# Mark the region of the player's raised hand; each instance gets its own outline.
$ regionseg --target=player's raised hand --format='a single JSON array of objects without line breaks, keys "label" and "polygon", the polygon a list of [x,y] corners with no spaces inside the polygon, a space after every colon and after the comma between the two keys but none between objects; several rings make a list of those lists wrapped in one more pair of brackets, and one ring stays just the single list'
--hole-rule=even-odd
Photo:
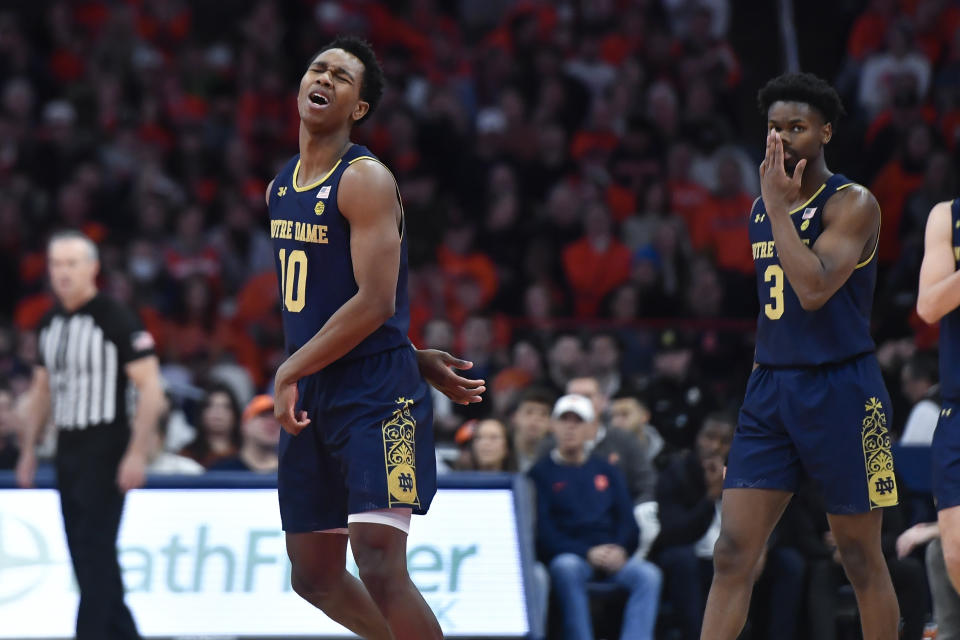
[{"label": "player's raised hand", "polygon": [[454,369],[465,370],[472,368],[474,363],[459,359],[444,351],[433,349],[416,350],[416,354],[419,370],[429,384],[434,387],[457,404],[467,405],[473,403],[481,402],[483,393],[486,389],[484,380],[473,380],[458,375]]},{"label": "player's raised hand", "polygon": [[789,211],[790,205],[796,201],[801,185],[803,172],[806,165],[806,159],[802,159],[797,162],[792,178],[787,175],[784,163],[784,153],[782,139],[777,131],[770,129],[767,137],[765,157],[759,168],[761,183],[761,195],[766,209],[768,213],[781,211],[785,213]]},{"label": "player's raised hand", "polygon": [[275,381],[275,391],[274,407],[275,417],[285,431],[294,436],[304,429],[311,421],[304,410],[295,412],[299,394],[296,382],[285,382],[278,371]]}]

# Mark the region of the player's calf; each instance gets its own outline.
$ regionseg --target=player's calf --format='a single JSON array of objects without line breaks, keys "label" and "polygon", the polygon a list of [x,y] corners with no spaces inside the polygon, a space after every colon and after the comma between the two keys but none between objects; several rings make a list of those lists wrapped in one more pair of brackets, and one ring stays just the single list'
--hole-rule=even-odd
[{"label": "player's calf", "polygon": [[443,636],[439,623],[409,577],[406,566],[406,532],[391,525],[352,521],[350,525],[350,542],[361,580],[387,622],[396,640],[442,640]]},{"label": "player's calf", "polygon": [[939,527],[941,534],[944,560],[950,580],[956,590],[960,584],[960,506],[943,509],[938,513]]}]

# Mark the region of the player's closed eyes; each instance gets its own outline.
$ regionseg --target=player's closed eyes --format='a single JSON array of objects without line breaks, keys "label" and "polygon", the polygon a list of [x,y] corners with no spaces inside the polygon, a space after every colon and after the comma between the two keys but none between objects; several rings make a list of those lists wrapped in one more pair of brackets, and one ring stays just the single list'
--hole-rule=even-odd
[{"label": "player's closed eyes", "polygon": [[[351,78],[341,71],[336,70],[331,73],[333,78],[347,84],[352,84]],[[313,71],[319,74],[327,71],[328,67],[325,65],[318,65],[313,66]]]}]

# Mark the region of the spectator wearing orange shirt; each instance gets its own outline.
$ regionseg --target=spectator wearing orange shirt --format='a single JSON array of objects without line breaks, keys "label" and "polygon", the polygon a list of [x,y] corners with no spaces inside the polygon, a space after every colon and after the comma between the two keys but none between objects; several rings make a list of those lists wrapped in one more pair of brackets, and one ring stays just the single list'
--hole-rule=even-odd
[{"label": "spectator wearing orange shirt", "polygon": [[748,232],[749,215],[753,200],[744,188],[741,170],[737,160],[732,157],[719,157],[716,164],[716,189],[698,211],[690,228],[691,238],[694,248],[709,250],[714,256],[716,264],[722,271],[753,278],[754,270]]},{"label": "spectator wearing orange shirt", "polygon": [[888,28],[892,21],[896,11],[896,0],[871,0],[868,8],[855,19],[851,28],[847,44],[847,53],[856,62],[861,63],[870,55],[878,51],[883,46]]},{"label": "spectator wearing orange shirt", "polygon": [[900,234],[900,222],[908,195],[923,185],[923,173],[929,156],[933,150],[934,145],[930,128],[922,123],[917,123],[908,130],[902,141],[901,151],[880,170],[870,187],[878,202],[883,218],[878,248],[878,256],[881,263],[888,264],[899,258],[901,247]]},{"label": "spectator wearing orange shirt", "polygon": [[605,206],[598,201],[587,205],[584,218],[585,237],[567,246],[563,252],[563,264],[566,278],[573,291],[575,314],[579,317],[594,317],[598,315],[600,303],[606,295],[629,278],[631,256],[628,248],[615,238],[612,232],[612,222]]}]

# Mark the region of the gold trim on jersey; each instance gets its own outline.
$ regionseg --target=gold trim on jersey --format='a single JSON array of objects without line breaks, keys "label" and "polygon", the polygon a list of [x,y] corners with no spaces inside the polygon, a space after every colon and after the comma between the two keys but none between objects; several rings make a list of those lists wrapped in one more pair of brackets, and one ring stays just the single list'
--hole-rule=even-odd
[{"label": "gold trim on jersey", "polygon": [[807,201],[796,208],[788,212],[790,216],[802,210],[808,206],[824,189],[826,187],[826,183],[824,183],[817,190]]},{"label": "gold trim on jersey", "polygon": [[870,255],[865,260],[861,262],[856,265],[855,270],[863,267],[868,265],[872,261],[876,254],[879,246],[880,234],[880,230],[882,226],[882,218],[881,221],[878,225],[878,230],[877,239],[875,243],[874,247]]},{"label": "gold trim on jersey", "polygon": [[370,155],[361,155],[349,161],[348,166],[360,160],[367,159],[378,163],[386,169],[394,179],[396,187],[398,202],[401,209],[401,216],[400,237],[401,241],[403,240],[405,231],[405,215],[401,195],[399,189],[399,185],[392,171],[380,160]]},{"label": "gold trim on jersey", "polygon": [[300,159],[298,159],[293,172],[292,181],[292,186],[296,192],[304,192],[316,188],[328,179],[338,167],[342,161],[342,159],[338,160],[336,164],[321,178],[317,181],[309,185],[300,188],[297,183],[298,173],[300,165]]},{"label": "gold trim on jersey", "polygon": [[[855,270],[868,265],[876,255],[879,247],[880,235],[882,228],[882,210],[881,213],[881,217],[878,226],[877,238],[873,249],[869,256],[864,260],[856,265]],[[853,185],[857,185],[857,183],[847,183],[838,188],[838,190]],[[878,208],[879,210],[879,203]]]}]

